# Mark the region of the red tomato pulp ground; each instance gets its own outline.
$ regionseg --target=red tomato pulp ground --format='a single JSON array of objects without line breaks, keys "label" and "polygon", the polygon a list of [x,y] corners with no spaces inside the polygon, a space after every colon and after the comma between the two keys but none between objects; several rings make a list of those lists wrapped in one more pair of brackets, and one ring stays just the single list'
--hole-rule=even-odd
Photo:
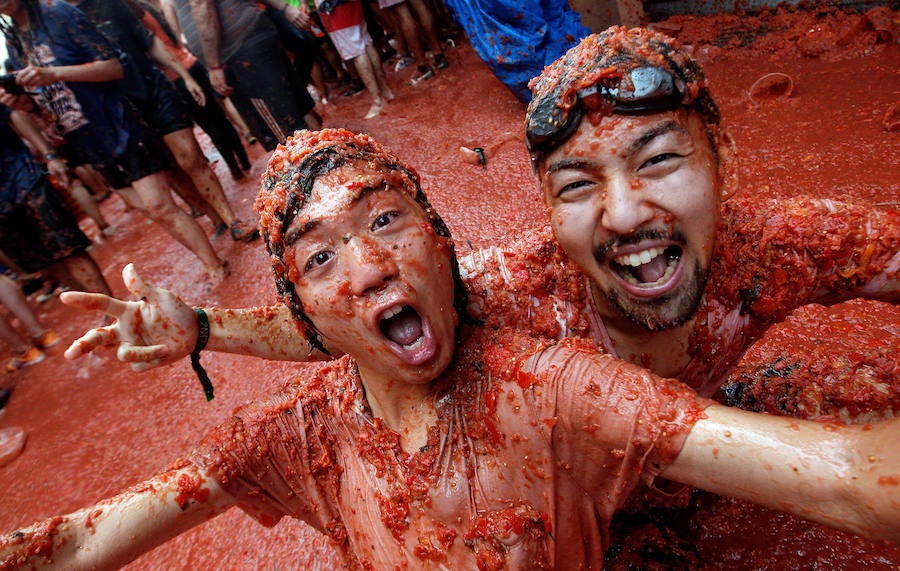
[{"label": "red tomato pulp ground", "polygon": [[[800,12],[772,12],[760,17],[712,16],[674,17],[660,24],[694,48],[741,151],[742,192],[766,198],[805,194],[874,204],[900,201],[900,105],[898,13],[883,10],[865,15],[824,10]],[[21,456],[0,469],[0,530],[9,531],[56,514],[66,513],[122,490],[164,468],[239,403],[265,394],[305,366],[208,353],[201,358],[216,386],[216,399],[207,403],[187,361],[139,375],[107,355],[70,362],[61,357],[66,344],[100,319],[68,309],[55,299],[35,307],[41,319],[61,333],[66,342],[50,350],[47,361],[0,379],[15,392],[0,418],[0,427],[23,426],[29,437]],[[490,73],[465,42],[447,53],[452,66],[416,88],[406,86],[408,71],[388,74],[398,96],[375,120],[362,120],[371,100],[366,93],[348,98],[336,96],[322,110],[326,125],[368,132],[418,168],[425,190],[454,233],[460,254],[543,223],[545,214],[521,136],[524,108]],[[204,283],[200,262],[157,227],[112,198],[101,205],[117,232],[91,251],[118,296],[127,295],[120,276],[121,266],[133,261],[145,277],[179,293],[189,304],[233,307],[271,304],[276,298],[262,242],[244,245],[222,236],[212,244],[229,263],[231,276],[217,286]],[[138,559],[130,569],[172,569],[336,568],[323,539],[296,521],[284,522],[269,531],[235,509]],[[815,525],[796,530],[797,546],[788,552],[768,549],[764,531],[754,528],[754,512],[727,502],[702,524],[708,549],[728,568],[814,568],[819,554],[841,550],[836,566],[888,569],[900,564],[900,550],[849,538],[839,544],[823,545]],[[900,311],[891,305],[855,302],[845,307],[799,313],[748,356],[768,360],[767,341],[782,349],[794,337],[844,337],[842,315],[896,341],[900,326]],[[233,185],[221,159],[215,164],[234,208],[244,219],[252,219],[251,205],[266,156],[257,146],[253,150],[254,170],[248,179]],[[750,98],[749,90],[759,77],[778,72],[791,78],[792,95],[783,98],[775,84]],[[491,149],[485,167],[466,161],[459,147]]]}]

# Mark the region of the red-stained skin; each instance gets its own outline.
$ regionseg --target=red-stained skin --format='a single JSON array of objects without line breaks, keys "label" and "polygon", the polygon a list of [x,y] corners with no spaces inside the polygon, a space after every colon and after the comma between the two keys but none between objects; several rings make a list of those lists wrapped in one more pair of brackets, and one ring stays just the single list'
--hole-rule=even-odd
[{"label": "red-stained skin", "polygon": [[[760,16],[679,16],[666,22],[700,60],[740,151],[742,193],[752,199],[795,196],[852,197],[870,204],[897,201],[898,164],[885,158],[900,156],[900,142],[884,123],[896,110],[895,84],[900,55],[885,35],[896,41],[896,12],[849,13],[824,8],[807,14],[775,9]],[[157,472],[239,403],[263,395],[305,367],[204,353],[203,361],[217,388],[215,400],[207,404],[186,362],[137,376],[119,362],[64,361],[61,346],[49,350],[45,362],[6,377],[0,384],[13,388],[13,396],[0,419],[0,426],[21,425],[30,435],[22,456],[0,469],[0,530],[7,531],[95,502]],[[469,241],[477,248],[547,219],[523,145],[505,144],[484,168],[461,161],[458,147],[485,147],[501,133],[520,132],[525,109],[489,74],[468,46],[448,52],[452,64],[421,90],[404,89],[383,118],[363,122],[367,101],[330,96],[324,123],[369,132],[421,171],[425,190],[450,227],[463,255]],[[783,568],[787,565],[839,569],[893,570],[900,561],[900,548],[868,542],[793,518],[776,517],[743,503],[704,495],[692,498],[697,507],[684,526],[698,531],[689,540],[698,561],[728,561],[730,569]],[[118,270],[133,260],[146,278],[177,291],[189,304],[233,307],[270,304],[276,300],[269,265],[260,245],[232,244],[226,235],[213,242],[233,273],[224,283],[212,287],[199,277],[203,272],[182,247],[113,197],[100,205],[117,232],[91,251],[117,295],[127,296]],[[821,387],[797,380],[803,388],[795,399],[770,398],[762,408],[798,410],[797,402],[818,398],[817,390],[846,398],[839,376],[823,377],[825,370],[850,371],[857,359],[846,348],[864,342],[865,365],[882,372],[896,346],[897,310],[887,304],[854,303],[831,309],[801,311],[766,337],[742,362],[748,368],[784,367],[776,359],[813,350],[814,340],[833,343],[802,364],[821,367],[808,378],[830,380]],[[267,530],[235,511],[142,557],[128,569],[191,568],[337,568],[326,541],[299,523],[285,521]],[[235,185],[221,161],[215,165],[237,214],[248,220],[264,155],[257,145],[250,147],[255,172]],[[68,342],[101,321],[52,302],[31,307]],[[776,70],[793,78],[794,95],[751,106],[746,91],[760,77]],[[626,551],[615,562],[647,563],[639,555],[628,556],[629,539],[648,545],[661,537],[658,528],[629,529],[617,539]],[[864,392],[861,407],[879,408],[883,392]],[[848,332],[840,325],[848,314],[859,325]],[[425,128],[439,118],[440,128]]]}]

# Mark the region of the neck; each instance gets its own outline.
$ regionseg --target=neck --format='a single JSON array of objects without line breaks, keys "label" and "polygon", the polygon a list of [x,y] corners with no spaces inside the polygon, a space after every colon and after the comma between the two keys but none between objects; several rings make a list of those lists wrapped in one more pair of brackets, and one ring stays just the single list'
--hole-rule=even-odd
[{"label": "neck", "polygon": [[[620,316],[605,315],[600,313],[600,317],[612,343],[616,354],[619,358],[649,369],[661,376],[676,377],[690,361],[688,349],[690,336],[693,330],[696,316],[679,326],[661,330],[650,330]],[[599,303],[598,295],[595,286],[591,283],[591,293],[594,299],[594,305],[598,310],[604,306]]]},{"label": "neck", "polygon": [[427,443],[428,429],[437,420],[433,402],[434,381],[421,384],[413,384],[398,380],[381,378],[367,373],[360,368],[360,376],[373,416],[382,420],[390,428],[399,434],[402,448],[408,452],[415,452]]}]

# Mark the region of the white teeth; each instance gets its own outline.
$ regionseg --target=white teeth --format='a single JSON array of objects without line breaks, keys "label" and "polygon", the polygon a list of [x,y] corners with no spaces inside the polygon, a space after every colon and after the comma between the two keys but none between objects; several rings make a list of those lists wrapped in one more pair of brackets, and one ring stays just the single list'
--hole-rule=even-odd
[{"label": "white teeth", "polygon": [[408,345],[401,346],[405,349],[410,350],[414,350],[416,349],[424,343],[424,336],[425,335],[421,336],[412,343]]},{"label": "white teeth", "polygon": [[402,311],[403,306],[396,306],[389,309],[384,312],[381,317],[382,320],[390,319],[398,314]]},{"label": "white teeth", "polygon": [[644,250],[638,253],[627,254],[616,257],[614,260],[617,264],[632,267],[636,267],[648,263],[656,257],[664,253],[664,249],[657,247]]}]

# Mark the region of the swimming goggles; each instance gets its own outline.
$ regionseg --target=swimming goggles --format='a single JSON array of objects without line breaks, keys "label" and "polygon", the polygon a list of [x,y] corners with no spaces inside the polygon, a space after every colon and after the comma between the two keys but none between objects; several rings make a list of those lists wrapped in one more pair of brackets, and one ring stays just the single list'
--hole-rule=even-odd
[{"label": "swimming goggles", "polygon": [[668,71],[657,67],[643,66],[634,68],[622,75],[600,79],[596,84],[577,90],[575,103],[566,109],[561,105],[563,91],[569,86],[563,81],[549,94],[534,103],[529,110],[526,126],[526,144],[534,160],[536,155],[548,152],[570,137],[579,125],[585,112],[606,108],[607,112],[625,115],[662,112],[688,104],[692,101],[687,95],[684,82]]}]

